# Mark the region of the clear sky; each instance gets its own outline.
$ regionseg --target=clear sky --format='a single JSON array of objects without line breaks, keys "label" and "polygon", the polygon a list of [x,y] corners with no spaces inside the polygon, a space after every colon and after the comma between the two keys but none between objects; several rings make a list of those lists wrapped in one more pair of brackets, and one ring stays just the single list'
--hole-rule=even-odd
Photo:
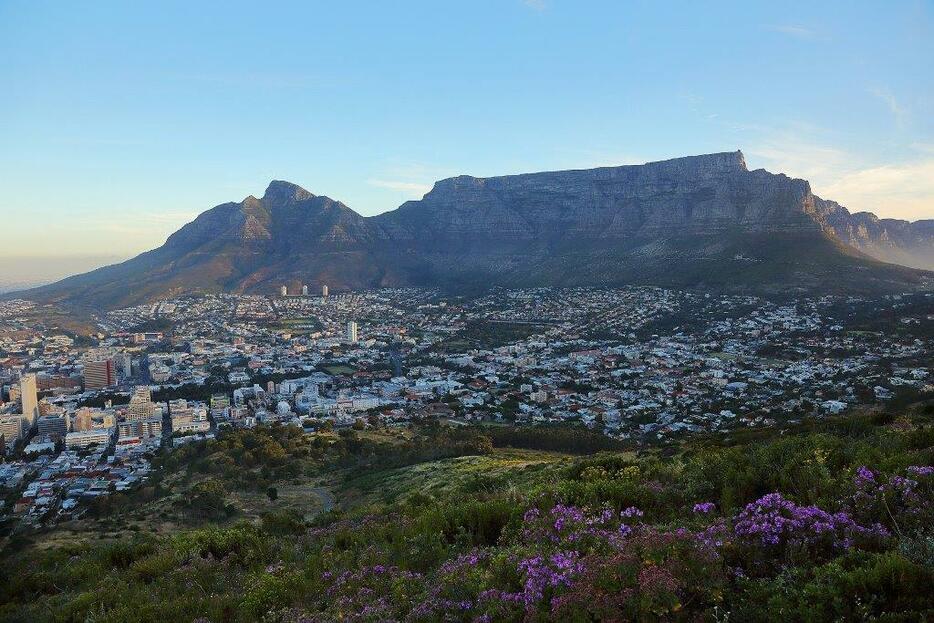
[{"label": "clear sky", "polygon": [[816,193],[856,209],[907,219],[934,218],[934,1],[693,2],[548,0],[253,2],[160,2],[0,0],[0,256],[126,256],[159,245],[169,233],[212,205],[262,192],[270,179],[286,179],[342,201],[368,216],[422,195],[434,180],[456,174],[488,175],[642,162],[692,154],[742,149],[750,165],[810,179]]}]

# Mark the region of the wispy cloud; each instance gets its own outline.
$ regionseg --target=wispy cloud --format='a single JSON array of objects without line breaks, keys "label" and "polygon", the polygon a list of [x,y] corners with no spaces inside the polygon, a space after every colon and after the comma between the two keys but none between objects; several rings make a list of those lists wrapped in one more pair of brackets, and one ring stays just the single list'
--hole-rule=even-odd
[{"label": "wispy cloud", "polygon": [[521,0],[522,4],[527,7],[534,10],[538,11],[542,11],[546,9],[547,5],[546,0]]},{"label": "wispy cloud", "polygon": [[369,185],[390,190],[399,191],[417,198],[422,196],[432,188],[432,184],[428,183],[410,182],[397,180],[373,179],[369,179],[365,182]]},{"label": "wispy cloud", "polygon": [[912,144],[899,162],[881,164],[867,160],[863,155],[835,146],[829,136],[819,128],[803,124],[793,124],[782,129],[758,129],[756,138],[745,152],[750,160],[763,165],[768,170],[806,179],[810,182],[815,193],[822,197],[837,201],[852,211],[870,211],[883,218],[900,218],[910,220],[934,218],[934,145],[923,143]]},{"label": "wispy cloud", "polygon": [[704,103],[704,98],[696,93],[690,92],[685,92],[678,95],[678,98],[686,103],[690,109],[696,111]]},{"label": "wispy cloud", "polygon": [[934,218],[934,157],[915,161],[892,165],[870,167],[853,172],[843,176],[837,181],[826,186],[822,191],[830,197],[854,211],[871,211],[883,216],[912,220]]},{"label": "wispy cloud", "polygon": [[763,161],[764,169],[810,180],[813,184],[835,179],[850,169],[854,164],[854,158],[844,150],[812,138],[820,132],[798,123],[786,128],[760,132],[744,152],[754,160]]},{"label": "wispy cloud", "polygon": [[778,24],[776,25],[770,25],[769,30],[800,39],[813,39],[817,37],[817,32],[809,27],[798,24]]},{"label": "wispy cloud", "polygon": [[893,117],[898,127],[904,127],[908,121],[908,110],[902,105],[891,91],[887,88],[882,87],[878,87],[870,90],[870,92],[873,96],[882,101],[889,110]]},{"label": "wispy cloud", "polygon": [[431,164],[410,160],[393,158],[387,160],[379,167],[371,172],[365,183],[369,186],[383,189],[397,193],[395,199],[419,199],[433,187],[435,181],[463,173],[463,172]]}]

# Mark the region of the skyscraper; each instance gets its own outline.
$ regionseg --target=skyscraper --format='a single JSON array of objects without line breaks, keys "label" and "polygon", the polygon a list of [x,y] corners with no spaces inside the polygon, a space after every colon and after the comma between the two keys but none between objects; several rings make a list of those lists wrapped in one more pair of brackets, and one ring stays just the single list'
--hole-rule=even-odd
[{"label": "skyscraper", "polygon": [[31,427],[39,415],[37,389],[37,379],[35,374],[25,374],[20,379],[20,398],[22,406],[22,412],[28,424],[27,426]]},{"label": "skyscraper", "polygon": [[102,389],[116,384],[115,366],[113,360],[108,358],[94,361],[86,361],[84,369],[85,390]]},{"label": "skyscraper", "polygon": [[326,285],[322,285],[322,296],[323,298],[327,298],[328,296],[328,286]]},{"label": "skyscraper", "polygon": [[348,321],[346,327],[346,340],[352,343],[356,343],[358,338],[357,333],[357,323],[354,321]]},{"label": "skyscraper", "polygon": [[302,294],[303,296],[307,296],[308,294],[308,286],[306,285],[302,285]]},{"label": "skyscraper", "polygon": [[280,289],[280,295],[285,298],[288,294],[288,289],[286,285],[282,285]]}]

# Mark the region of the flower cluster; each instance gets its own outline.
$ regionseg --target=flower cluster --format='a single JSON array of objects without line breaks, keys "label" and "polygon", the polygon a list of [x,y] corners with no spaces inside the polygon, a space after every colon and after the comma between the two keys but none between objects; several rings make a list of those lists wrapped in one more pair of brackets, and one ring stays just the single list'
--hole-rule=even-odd
[{"label": "flower cluster", "polygon": [[519,569],[524,575],[522,595],[522,600],[528,609],[532,609],[542,601],[548,591],[563,587],[570,587],[574,577],[583,571],[579,553],[575,551],[568,552],[558,552],[548,556],[537,556],[526,559],[519,563]]},{"label": "flower cluster", "polygon": [[928,466],[910,466],[905,469],[906,476],[896,474],[886,478],[865,466],[859,467],[854,478],[854,492],[848,501],[848,506],[856,517],[868,520],[874,517],[879,517],[893,528],[916,526],[921,526],[930,521],[934,512],[934,503],[932,494],[934,467]]},{"label": "flower cluster", "polygon": [[401,570],[394,566],[377,564],[358,568],[353,571],[346,571],[336,574],[325,570],[321,577],[326,587],[325,596],[341,611],[355,613],[351,620],[384,620],[392,617],[393,611],[405,601],[407,596],[417,591],[424,581],[422,574]]},{"label": "flower cluster", "polygon": [[631,519],[642,517],[642,511],[635,507],[629,507],[617,514],[613,510],[606,508],[594,511],[571,505],[557,504],[545,513],[536,508],[532,508],[523,515],[522,541],[529,544],[549,542],[555,545],[569,545],[580,546],[584,543],[612,543],[621,538],[630,535],[633,530]]},{"label": "flower cluster", "polygon": [[852,546],[856,537],[888,537],[888,531],[878,524],[870,528],[858,525],[849,514],[844,512],[830,513],[815,506],[800,506],[785,498],[779,493],[771,493],[747,505],[735,519],[734,532],[740,538],[766,546],[795,545],[813,545],[829,542],[833,547],[846,549]]},{"label": "flower cluster", "polygon": [[693,510],[694,513],[705,514],[713,513],[716,508],[715,504],[711,502],[694,503]]}]

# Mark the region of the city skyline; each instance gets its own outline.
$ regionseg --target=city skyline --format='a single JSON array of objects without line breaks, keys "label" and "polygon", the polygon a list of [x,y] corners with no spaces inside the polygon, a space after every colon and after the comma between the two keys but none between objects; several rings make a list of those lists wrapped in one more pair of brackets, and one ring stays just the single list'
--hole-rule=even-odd
[{"label": "city skyline", "polygon": [[816,194],[880,216],[913,220],[934,217],[934,129],[932,15],[929,3],[904,2],[878,9],[831,3],[778,13],[768,8],[729,3],[714,9],[684,6],[674,13],[646,5],[597,4],[587,11],[566,2],[490,2],[440,16],[429,3],[400,8],[281,4],[271,13],[241,3],[219,12],[173,4],[152,8],[103,3],[88,7],[55,6],[54,12],[30,3],[7,3],[0,7],[0,50],[8,61],[0,72],[11,96],[1,103],[3,210],[9,235],[2,257],[96,255],[123,258],[160,245],[167,235],[211,206],[261,192],[270,179],[286,179],[343,202],[364,215],[378,214],[425,193],[435,180],[459,174],[486,176],[536,171],[638,163],[685,155],[742,149],[750,166],[809,179]]}]

